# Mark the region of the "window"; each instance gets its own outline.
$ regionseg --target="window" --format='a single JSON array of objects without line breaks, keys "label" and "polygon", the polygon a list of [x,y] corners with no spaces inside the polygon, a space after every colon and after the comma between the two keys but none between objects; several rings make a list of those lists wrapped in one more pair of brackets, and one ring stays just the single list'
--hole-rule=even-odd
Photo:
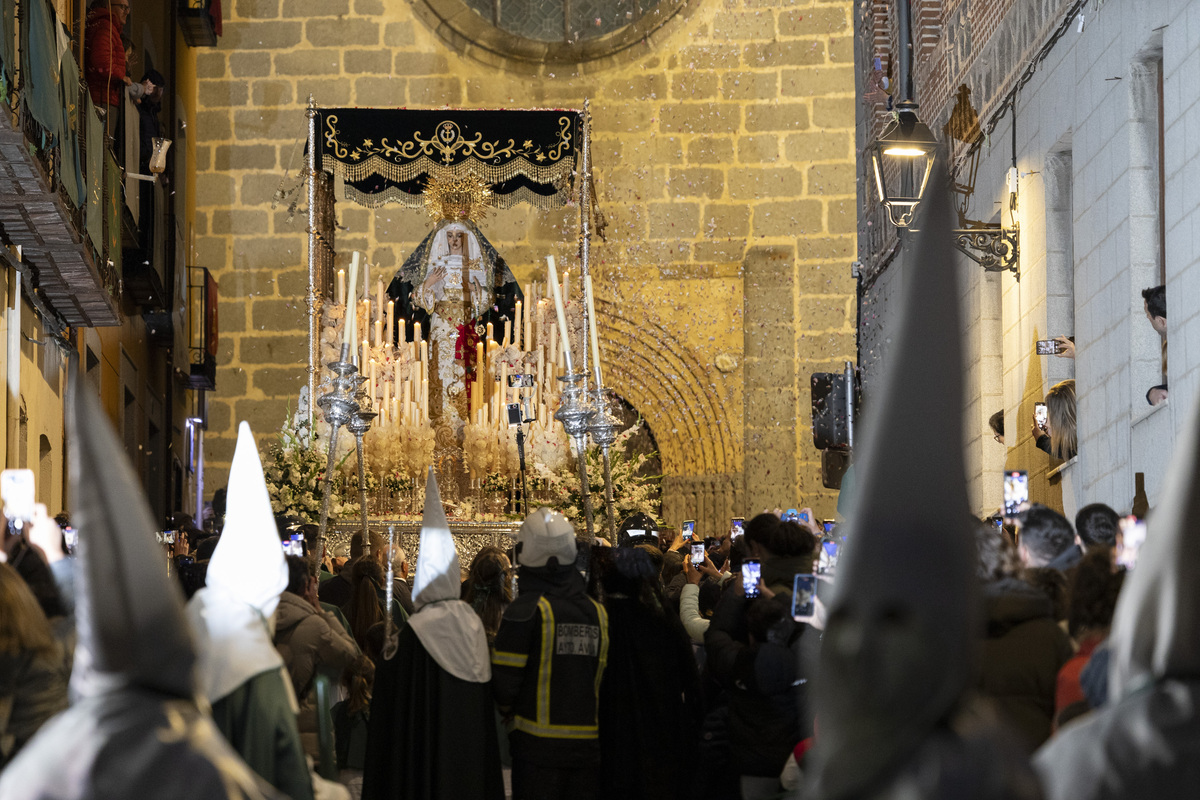
[{"label": "window", "polygon": [[553,63],[586,61],[614,54],[644,41],[647,35],[668,21],[686,5],[686,0],[421,0],[435,28],[458,46],[478,48],[518,60]]}]

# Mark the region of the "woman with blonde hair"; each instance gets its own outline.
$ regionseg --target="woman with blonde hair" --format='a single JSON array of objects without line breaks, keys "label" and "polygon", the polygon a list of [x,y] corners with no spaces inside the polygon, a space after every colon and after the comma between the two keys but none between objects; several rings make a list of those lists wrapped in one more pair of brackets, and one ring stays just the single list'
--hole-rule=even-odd
[{"label": "woman with blonde hair", "polygon": [[1044,431],[1038,426],[1035,415],[1034,432],[1036,446],[1053,456],[1064,461],[1076,456],[1077,450],[1075,380],[1069,379],[1060,382],[1051,387],[1045,398],[1048,421]]},{"label": "woman with blonde hair", "polygon": [[0,562],[0,770],[4,767],[45,722],[68,706],[67,693],[68,670],[62,646],[55,640],[48,620],[27,584],[10,565]]}]

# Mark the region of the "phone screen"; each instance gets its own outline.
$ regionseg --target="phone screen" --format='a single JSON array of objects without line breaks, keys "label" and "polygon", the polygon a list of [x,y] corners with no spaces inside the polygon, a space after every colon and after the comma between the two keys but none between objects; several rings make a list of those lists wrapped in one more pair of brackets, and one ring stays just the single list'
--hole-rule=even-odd
[{"label": "phone screen", "polygon": [[835,524],[835,520],[828,519],[823,521],[823,525],[825,533],[830,533],[833,531]]},{"label": "phone screen", "polygon": [[744,518],[739,517],[731,518],[731,537],[735,538],[744,534]]},{"label": "phone screen", "polygon": [[816,595],[816,576],[811,574],[796,574],[794,578],[792,602],[792,614],[795,621],[807,623],[812,621],[815,617]]},{"label": "phone screen", "polygon": [[70,526],[67,526],[62,529],[63,536],[67,551],[73,554],[77,546],[78,540],[78,535],[76,529]]},{"label": "phone screen", "polygon": [[1020,506],[1028,502],[1029,498],[1027,472],[1023,470],[1005,472],[1003,493],[1004,501],[1004,514],[1007,518],[1017,515]]},{"label": "phone screen", "polygon": [[1046,403],[1035,403],[1035,416],[1036,422],[1040,429],[1044,431],[1047,429],[1048,421],[1048,411]]},{"label": "phone screen", "polygon": [[746,598],[756,598],[760,595],[758,585],[761,578],[761,569],[760,562],[755,559],[747,559],[742,566],[742,577],[744,594]]},{"label": "phone screen", "polygon": [[176,530],[164,530],[162,533],[162,539],[163,543],[168,544],[174,544],[176,539]]},{"label": "phone screen", "polygon": [[701,543],[691,545],[691,562],[693,566],[700,566],[704,564],[705,560],[705,546]]},{"label": "phone screen", "polygon": [[681,535],[684,541],[689,541],[694,537],[695,525],[695,520],[686,520],[682,523],[681,530]]},{"label": "phone screen", "polygon": [[1039,355],[1045,355],[1058,354],[1061,350],[1061,343],[1056,340],[1053,339],[1049,340],[1038,340],[1036,343],[1036,353]]},{"label": "phone screen", "polygon": [[785,521],[792,521],[794,522],[800,520],[800,515],[796,509],[789,509],[782,515],[781,519]]},{"label": "phone screen", "polygon": [[0,497],[3,501],[4,509],[4,515],[10,520],[28,522],[32,521],[35,503],[35,484],[33,471],[28,469],[7,469],[0,473]]},{"label": "phone screen", "polygon": [[1146,523],[1131,515],[1120,519],[1120,537],[1118,541],[1117,558],[1117,563],[1128,570],[1134,569],[1136,565],[1139,551],[1146,538]]}]

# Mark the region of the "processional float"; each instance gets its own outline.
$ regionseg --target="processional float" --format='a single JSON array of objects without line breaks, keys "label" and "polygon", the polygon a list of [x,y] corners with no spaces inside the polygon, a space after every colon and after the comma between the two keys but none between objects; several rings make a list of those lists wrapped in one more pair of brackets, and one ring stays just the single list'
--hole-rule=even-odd
[{"label": "processional float", "polygon": [[[604,392],[590,265],[594,188],[591,171],[589,102],[580,110],[451,110],[319,108],[310,96],[307,117],[308,347],[307,420],[312,431],[319,406],[330,429],[315,566],[325,551],[331,477],[342,426],[355,435],[363,532],[368,529],[363,436],[374,425],[407,424],[432,455],[434,442],[449,426],[431,431],[432,415],[453,418],[462,437],[514,422],[524,479],[524,423],[557,419],[574,446],[587,538],[596,538],[585,445],[589,434],[602,453],[608,537],[615,540],[615,514],[609,450],[622,426]],[[582,335],[572,336],[560,287],[552,255],[544,293],[540,282],[517,285],[500,257],[470,220],[472,212],[486,206],[505,208],[524,203],[546,211],[575,202],[579,209],[579,271],[585,302],[570,311]],[[388,203],[427,211],[442,220],[398,272],[388,290],[385,318],[382,280],[375,286],[374,345],[371,341],[371,288],[367,266],[355,251],[348,276],[334,268],[335,196],[375,209]],[[465,386],[446,386],[446,337],[435,340],[436,310],[446,297],[461,298],[468,319],[472,301],[484,290],[506,298],[458,329],[454,353],[475,367]],[[437,263],[458,255],[462,286],[437,284]],[[331,351],[325,312],[343,309],[338,343]],[[525,375],[506,382],[507,358],[514,354]],[[372,357],[382,346],[388,355],[377,362]],[[490,367],[499,363],[499,387]],[[360,275],[365,302],[357,300]],[[528,504],[528,491],[522,480],[522,499]],[[324,360],[331,374],[321,381]]]}]

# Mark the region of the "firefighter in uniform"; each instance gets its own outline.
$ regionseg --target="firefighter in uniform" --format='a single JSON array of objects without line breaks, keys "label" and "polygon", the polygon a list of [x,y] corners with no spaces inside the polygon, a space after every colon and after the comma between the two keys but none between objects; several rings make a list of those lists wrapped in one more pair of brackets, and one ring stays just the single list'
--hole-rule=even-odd
[{"label": "firefighter in uniform", "polygon": [[510,725],[513,800],[590,800],[597,797],[600,756],[597,715],[597,701],[609,643],[607,619],[603,606],[587,596],[585,581],[575,568],[576,544],[574,529],[562,515],[543,508],[529,516],[518,533],[516,548],[519,594],[504,613],[492,657],[493,686],[497,703]]}]

